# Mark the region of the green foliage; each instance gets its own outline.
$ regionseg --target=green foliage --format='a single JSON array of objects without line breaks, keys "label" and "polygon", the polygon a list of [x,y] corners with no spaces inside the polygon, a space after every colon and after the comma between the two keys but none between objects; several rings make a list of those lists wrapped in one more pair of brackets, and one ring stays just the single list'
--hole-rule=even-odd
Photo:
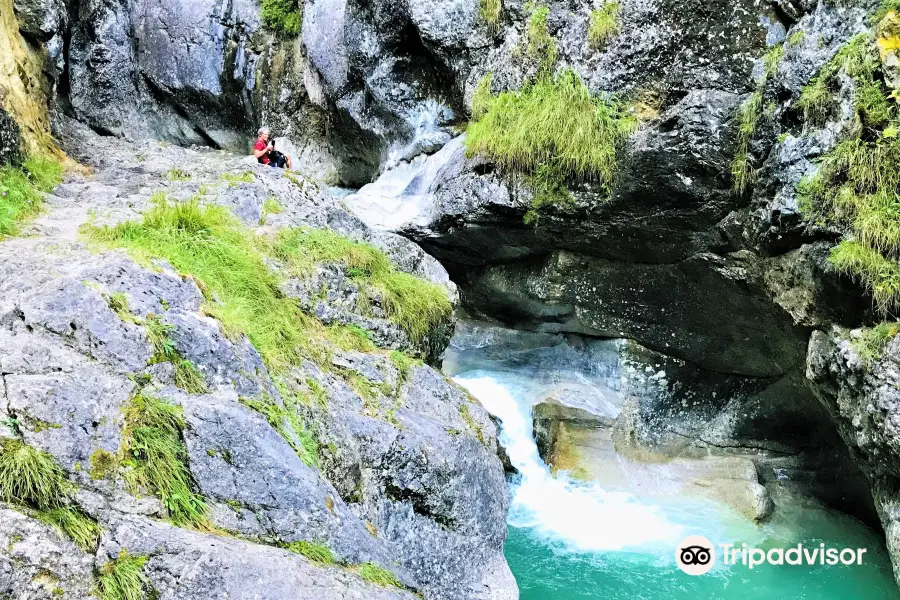
[{"label": "green foliage", "polygon": [[108,295],[107,302],[111,310],[113,310],[122,320],[132,322],[135,320],[133,315],[131,314],[126,295],[122,291]]},{"label": "green foliage", "polygon": [[0,237],[17,234],[20,222],[39,213],[43,204],[43,194],[51,191],[62,181],[63,169],[57,162],[41,157],[31,157],[26,159],[21,168],[10,166],[0,167]]},{"label": "green foliage", "polygon": [[166,362],[170,363],[174,369],[174,377],[176,386],[192,394],[206,393],[207,389],[204,377],[190,360],[186,359],[179,353],[170,337],[170,333],[174,330],[173,326],[162,323],[156,316],[150,316],[146,322],[146,328],[148,339],[153,347],[154,353],[150,361],[150,365]]},{"label": "green foliage", "polygon": [[557,61],[558,56],[557,43],[554,37],[550,35],[547,23],[549,12],[548,6],[531,1],[524,6],[530,14],[525,37],[525,53],[528,58],[538,64],[540,73],[550,74]]},{"label": "green foliage", "polygon": [[883,1],[870,17],[870,23],[875,24],[879,22],[890,12],[900,12],[900,0],[883,0]]},{"label": "green foliage", "polygon": [[788,43],[792,46],[797,46],[801,44],[805,40],[806,32],[803,30],[798,30],[792,34],[788,39]]},{"label": "green foliage", "polygon": [[372,340],[370,332],[356,325],[343,326],[345,325],[332,324],[327,327],[326,332],[326,338],[339,348],[345,351],[374,352],[377,348],[375,344]]},{"label": "green foliage", "polygon": [[94,550],[98,544],[101,528],[97,523],[76,508],[69,506],[37,512],[36,517],[46,524],[56,527],[73,540],[83,551],[90,552]]},{"label": "green foliage", "polygon": [[143,568],[149,558],[145,556],[131,556],[123,549],[118,557],[101,567],[97,577],[97,593],[102,600],[145,600],[151,595],[152,587],[148,578],[143,572]]},{"label": "green foliage", "polygon": [[805,115],[814,123],[822,122],[831,112],[832,96],[840,72],[854,79],[856,94],[853,102],[862,126],[821,158],[816,173],[802,181],[798,188],[799,205],[807,219],[845,229],[850,236],[833,249],[830,259],[836,269],[856,279],[870,291],[879,311],[888,315],[900,306],[900,202],[900,140],[897,136],[900,111],[889,98],[880,73],[880,61],[874,38],[864,33],[854,38],[824,67],[803,93],[801,100]]},{"label": "green foliage", "polygon": [[476,436],[480,442],[484,443],[484,434],[481,426],[474,418],[470,411],[469,406],[465,404],[461,404],[458,409],[461,417]]},{"label": "green foliage", "polygon": [[488,111],[493,95],[491,89],[492,78],[493,74],[489,72],[480,79],[473,93],[471,108],[471,119],[477,120],[484,116]]},{"label": "green foliage", "polygon": [[268,216],[274,214],[279,214],[283,212],[283,208],[276,198],[270,197],[265,200],[262,209],[262,214],[260,220],[261,225],[265,224]]},{"label": "green foliage", "polygon": [[481,18],[486,22],[491,29],[498,29],[502,15],[502,0],[479,0],[479,10]]},{"label": "green foliage", "polygon": [[390,359],[398,370],[401,385],[407,380],[410,371],[414,366],[418,366],[422,364],[422,361],[410,357],[404,353],[394,349],[389,355]]},{"label": "green foliage", "polygon": [[882,358],[883,350],[900,332],[900,322],[883,322],[872,328],[864,330],[859,338],[853,340],[852,345],[863,364],[868,367]]},{"label": "green foliage", "polygon": [[29,505],[39,510],[48,510],[61,507],[66,499],[68,485],[62,470],[50,454],[27,445],[17,439],[0,441],[0,500],[8,503]]},{"label": "green foliage", "polygon": [[276,404],[272,399],[259,400],[243,397],[239,400],[245,405],[261,414],[268,422],[288,443],[303,462],[311,466],[317,465],[319,449],[317,442],[303,421],[297,414],[295,406],[283,407]]},{"label": "green foliage", "polygon": [[335,564],[336,560],[331,550],[325,544],[303,541],[286,544],[285,548],[292,552],[303,556],[314,562],[327,565]]},{"label": "green foliage", "polygon": [[360,575],[363,580],[383,587],[387,587],[391,586],[400,588],[404,587],[395,574],[388,570],[373,563],[368,562],[359,566],[359,571]]},{"label": "green foliage", "polygon": [[226,332],[232,335],[246,334],[264,359],[268,367],[277,373],[307,356],[321,358],[322,346],[316,343],[316,336],[321,337],[324,329],[318,321],[304,314],[292,300],[284,297],[279,288],[279,280],[267,265],[258,240],[224,208],[216,206],[203,206],[196,200],[180,203],[170,203],[158,197],[156,206],[143,215],[141,222],[127,222],[112,228],[88,227],[85,232],[94,240],[111,247],[125,247],[140,259],[163,258],[180,271],[195,277],[215,300],[211,300],[203,307],[206,312],[220,320]]},{"label": "green foliage", "polygon": [[764,55],[763,60],[764,78],[767,80],[775,75],[779,64],[784,54],[784,49],[783,45],[779,44],[774,46]]},{"label": "green foliage", "polygon": [[202,497],[193,490],[193,480],[187,464],[188,456],[181,436],[185,425],[180,407],[143,395],[137,395],[125,410],[126,424],[123,447],[127,465],[133,468],[125,475],[135,488],[144,487],[160,497],[166,506],[171,520],[175,525],[199,528],[208,528],[208,522],[206,505]]},{"label": "green foliage", "polygon": [[485,155],[503,167],[528,177],[535,193],[534,209],[547,204],[565,204],[569,197],[564,184],[565,180],[571,178],[598,182],[609,192],[615,177],[617,150],[637,127],[637,120],[624,112],[612,98],[594,98],[574,71],[566,70],[553,77],[541,77],[516,92],[505,92],[492,99],[484,116],[468,127],[466,142],[468,153]]},{"label": "green foliage", "polygon": [[621,8],[620,2],[607,2],[603,7],[593,10],[590,15],[588,31],[588,42],[591,48],[598,49],[604,46],[613,37],[618,34],[620,30],[619,15]]},{"label": "green foliage", "polygon": [[350,240],[326,229],[299,228],[284,230],[279,233],[271,249],[275,257],[285,262],[298,274],[311,273],[317,264],[341,264],[349,275],[359,284],[376,292],[380,297],[382,307],[390,319],[402,328],[414,343],[421,342],[431,329],[446,321],[450,316],[452,308],[445,292],[440,286],[411,275],[396,270],[382,251],[370,245]]},{"label": "green foliage", "polygon": [[738,150],[731,165],[734,192],[739,195],[743,195],[752,183],[755,176],[755,170],[750,162],[749,147],[756,130],[761,112],[762,98],[762,92],[758,90],[751,94],[740,106],[738,114]]},{"label": "green foliage", "polygon": [[113,475],[118,468],[119,464],[119,460],[116,455],[102,449],[98,449],[90,456],[90,467],[89,474],[92,479],[98,480],[105,479]]},{"label": "green foliage", "polygon": [[284,37],[295,37],[301,32],[302,24],[302,7],[299,0],[260,0],[260,16],[265,27]]}]

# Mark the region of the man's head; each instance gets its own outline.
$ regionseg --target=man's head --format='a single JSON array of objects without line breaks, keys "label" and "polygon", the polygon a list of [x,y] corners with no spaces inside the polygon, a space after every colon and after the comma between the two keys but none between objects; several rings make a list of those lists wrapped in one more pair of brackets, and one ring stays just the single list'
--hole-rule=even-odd
[{"label": "man's head", "polygon": [[258,131],[258,137],[263,140],[267,141],[269,140],[271,136],[270,129],[267,127],[261,127]]}]

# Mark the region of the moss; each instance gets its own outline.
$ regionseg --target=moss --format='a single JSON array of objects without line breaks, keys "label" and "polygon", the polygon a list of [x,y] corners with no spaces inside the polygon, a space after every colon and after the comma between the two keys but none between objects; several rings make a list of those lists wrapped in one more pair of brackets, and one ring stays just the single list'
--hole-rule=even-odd
[{"label": "moss", "polygon": [[174,380],[176,386],[192,394],[206,393],[207,389],[204,377],[190,360],[184,358],[177,350],[169,334],[174,330],[174,326],[164,324],[156,316],[150,316],[146,322],[147,335],[154,352],[149,364],[152,365],[167,362],[171,364],[174,370]]},{"label": "moss", "polygon": [[479,119],[487,113],[493,96],[491,88],[493,74],[489,72],[480,79],[473,92],[471,107],[471,118],[475,120]]},{"label": "moss", "polygon": [[153,589],[149,580],[142,570],[149,559],[145,556],[133,556],[122,550],[116,559],[107,563],[100,568],[97,577],[97,595],[103,600],[145,600],[152,595]]},{"label": "moss", "polygon": [[469,155],[481,154],[513,172],[524,175],[535,189],[534,209],[547,205],[565,205],[569,198],[564,182],[568,179],[587,180],[598,183],[607,191],[611,190],[617,167],[617,150],[637,127],[637,120],[625,112],[614,99],[593,97],[575,71],[565,70],[555,77],[541,77],[516,92],[505,92],[492,99],[485,115],[468,127],[466,143]]},{"label": "moss", "polygon": [[409,373],[413,367],[421,365],[422,361],[413,358],[400,351],[395,350],[390,353],[389,357],[397,369],[399,374],[400,383],[403,384],[408,380]]},{"label": "moss", "polygon": [[395,587],[402,588],[404,587],[395,574],[388,570],[373,563],[370,562],[359,565],[359,573],[363,580],[370,583],[384,587]]},{"label": "moss", "polygon": [[305,541],[286,543],[285,548],[292,552],[299,554],[314,562],[327,565],[331,565],[337,562],[331,550],[324,544]]},{"label": "moss", "polygon": [[65,503],[68,485],[63,472],[52,456],[47,453],[27,445],[17,439],[0,441],[0,499],[8,503],[29,505],[39,510],[48,510],[60,507]]},{"label": "moss", "polygon": [[107,304],[123,321],[132,322],[136,321],[130,310],[127,296],[122,292],[117,292],[107,296]]},{"label": "moss", "polygon": [[278,234],[272,249],[275,256],[289,265],[294,272],[302,275],[311,273],[317,264],[341,264],[356,282],[365,288],[376,291],[380,298],[382,308],[390,319],[404,330],[413,343],[420,343],[430,331],[450,318],[452,307],[445,291],[439,286],[414,276],[397,271],[383,252],[372,246],[345,238],[330,230],[301,228],[284,230]]},{"label": "moss", "polygon": [[900,0],[884,0],[871,15],[869,20],[872,25],[876,24],[883,20],[890,12],[900,12]]},{"label": "moss", "polygon": [[16,234],[22,221],[37,216],[43,205],[43,194],[52,191],[62,180],[63,169],[59,164],[49,159],[38,157],[27,158],[21,168],[10,166],[0,167],[0,238]]},{"label": "moss", "polygon": [[601,7],[592,11],[590,15],[588,31],[588,42],[591,48],[598,49],[606,45],[611,38],[618,34],[620,30],[619,15],[621,10],[621,6],[619,2],[608,2]]},{"label": "moss", "polygon": [[792,46],[797,46],[801,44],[805,40],[806,32],[803,30],[798,30],[789,36],[788,40],[788,44]]},{"label": "moss", "polygon": [[483,431],[481,426],[474,418],[470,411],[469,406],[465,404],[461,404],[458,409],[461,416],[469,428],[475,435],[482,444],[485,442]]},{"label": "moss", "polygon": [[872,328],[866,329],[862,332],[860,336],[852,341],[852,345],[863,364],[868,367],[882,358],[884,349],[900,332],[900,322],[883,322]]},{"label": "moss", "polygon": [[127,459],[125,464],[131,467],[125,476],[133,488],[145,488],[160,497],[168,510],[170,518],[175,525],[204,529],[209,527],[206,504],[202,497],[194,491],[194,484],[188,465],[188,455],[181,435],[185,425],[180,407],[149,396],[137,395],[125,410],[125,426],[123,450]]},{"label": "moss", "polygon": [[179,168],[173,168],[165,173],[165,179],[172,181],[186,181],[191,179],[190,174]]},{"label": "moss", "polygon": [[302,7],[299,0],[260,0],[260,13],[261,19],[266,28],[284,37],[295,37],[301,32],[302,24]]},{"label": "moss", "polygon": [[479,0],[479,12],[482,19],[492,30],[498,29],[501,21],[503,5],[502,4],[502,0]]},{"label": "moss", "polygon": [[47,524],[56,527],[75,542],[78,547],[86,552],[92,552],[98,544],[101,531],[100,526],[93,520],[74,507],[66,506],[38,512],[35,517]]},{"label": "moss", "polygon": [[92,479],[97,480],[107,479],[117,471],[119,464],[119,460],[116,455],[102,449],[98,449],[90,456],[90,467],[89,474]]},{"label": "moss", "polygon": [[558,57],[557,43],[554,37],[549,34],[547,22],[549,15],[549,6],[531,1],[524,6],[529,13],[525,39],[525,55],[537,64],[540,72],[547,74],[551,72],[556,64]]}]

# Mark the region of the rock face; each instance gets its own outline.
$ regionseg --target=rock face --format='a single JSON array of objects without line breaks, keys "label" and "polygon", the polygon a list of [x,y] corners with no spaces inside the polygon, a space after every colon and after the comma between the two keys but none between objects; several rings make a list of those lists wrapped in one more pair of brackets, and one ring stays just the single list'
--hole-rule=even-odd
[{"label": "rock face", "polygon": [[[80,240],[78,230],[91,214],[97,223],[111,224],[140,217],[157,191],[185,201],[202,190],[203,201],[225,206],[263,235],[288,227],[323,227],[381,246],[400,268],[433,280],[455,301],[455,289],[439,265],[404,238],[371,231],[308,181],[217,152],[179,149],[146,142],[138,147],[67,122],[65,144],[72,155],[94,157],[95,175],[66,182],[48,199],[49,211],[30,225],[30,236],[0,243],[0,419],[3,435],[50,453],[73,485],[78,508],[103,527],[99,547],[80,550],[57,532],[29,518],[30,510],[19,505],[3,506],[0,591],[18,597],[58,587],[73,597],[89,597],[95,571],[122,553],[150,557],[142,571],[162,598],[256,597],[262,587],[278,597],[368,598],[517,599],[517,587],[503,557],[507,488],[497,451],[496,428],[484,409],[430,366],[407,358],[408,364],[392,360],[391,349],[436,359],[452,323],[442,326],[427,349],[411,347],[408,339],[371,336],[382,348],[372,353],[334,349],[326,362],[297,365],[291,377],[315,402],[288,404],[283,380],[273,378],[250,340],[225,333],[219,321],[204,314],[205,293],[196,280],[161,262],[149,269],[120,251],[90,252]],[[192,483],[207,505],[210,532],[189,530],[166,523],[167,509],[159,499],[129,483],[125,468],[100,476],[92,469],[99,453],[115,457],[125,441],[123,412],[138,392],[180,407],[184,417],[183,440]],[[178,388],[173,363],[151,360],[155,353],[145,325],[152,316],[166,327],[168,344],[197,370],[206,392],[190,393]],[[296,451],[298,431],[280,420],[305,423],[319,448],[311,465]],[[336,564],[325,567],[287,549],[300,541],[328,547]],[[366,579],[363,563],[391,572],[398,586],[380,587]],[[275,198],[283,210],[267,214],[262,205]],[[178,177],[167,176],[177,164],[182,171]],[[190,569],[200,558],[208,568]]]},{"label": "rock face", "polygon": [[0,164],[15,164],[21,161],[21,147],[20,132],[18,124],[0,107]]}]

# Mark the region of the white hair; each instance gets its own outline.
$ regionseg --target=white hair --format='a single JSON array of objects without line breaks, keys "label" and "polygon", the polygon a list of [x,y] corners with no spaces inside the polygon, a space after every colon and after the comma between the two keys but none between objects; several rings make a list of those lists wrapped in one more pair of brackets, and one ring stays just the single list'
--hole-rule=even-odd
[{"label": "white hair", "polygon": [[270,130],[269,128],[264,126],[265,127],[261,127],[258,131],[258,135],[269,134],[270,134]]}]

